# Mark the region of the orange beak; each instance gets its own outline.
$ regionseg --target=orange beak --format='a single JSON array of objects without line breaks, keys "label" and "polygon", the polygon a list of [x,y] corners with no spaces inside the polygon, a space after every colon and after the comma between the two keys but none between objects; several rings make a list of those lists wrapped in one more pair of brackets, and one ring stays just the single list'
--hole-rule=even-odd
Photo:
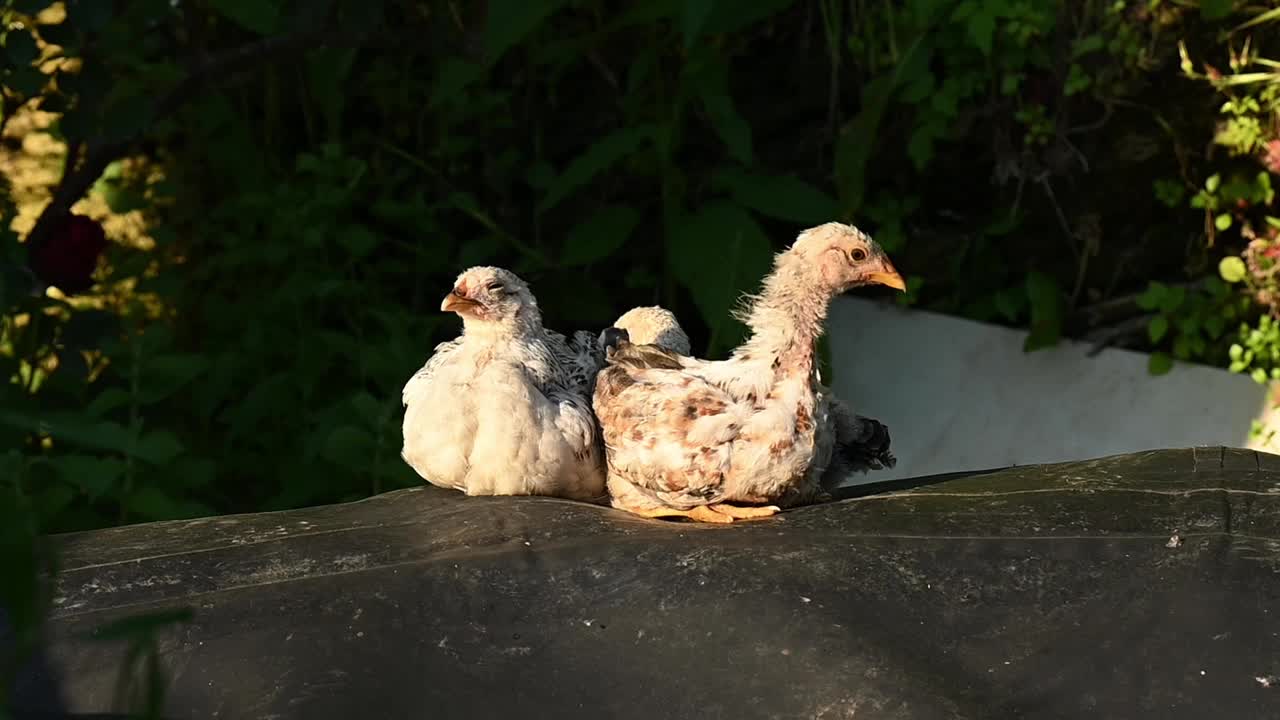
[{"label": "orange beak", "polygon": [[906,291],[906,284],[901,276],[886,258],[882,264],[882,269],[878,271],[870,273],[867,277],[870,282],[887,286],[900,291]]},{"label": "orange beak", "polygon": [[453,311],[451,312],[459,313],[479,305],[479,303],[458,293],[456,289],[448,294],[443,300],[441,306],[441,311],[446,312]]}]

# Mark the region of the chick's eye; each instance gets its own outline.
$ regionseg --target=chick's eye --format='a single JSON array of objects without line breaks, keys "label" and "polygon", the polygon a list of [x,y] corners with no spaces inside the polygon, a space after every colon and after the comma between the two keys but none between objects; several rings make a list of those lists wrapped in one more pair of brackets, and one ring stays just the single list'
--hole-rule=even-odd
[{"label": "chick's eye", "polygon": [[862,248],[854,248],[850,253],[851,261],[858,262],[866,260],[868,256],[867,251]]},{"label": "chick's eye", "polygon": [[502,290],[504,287],[502,283],[498,281],[487,283],[486,288],[487,290],[496,292]]}]

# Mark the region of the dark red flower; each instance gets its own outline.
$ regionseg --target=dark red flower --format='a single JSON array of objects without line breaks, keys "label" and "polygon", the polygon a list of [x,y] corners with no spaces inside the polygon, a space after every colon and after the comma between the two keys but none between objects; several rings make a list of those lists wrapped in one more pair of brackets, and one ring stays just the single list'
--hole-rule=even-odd
[{"label": "dark red flower", "polygon": [[1264,155],[1262,160],[1263,164],[1269,172],[1280,175],[1280,139],[1275,139],[1268,142],[1264,145]]},{"label": "dark red flower", "polygon": [[104,229],[95,221],[82,215],[68,214],[53,226],[44,238],[28,246],[28,265],[38,279],[46,285],[54,286],[67,295],[83,292],[93,285],[92,275],[97,266],[98,260],[107,245]]}]

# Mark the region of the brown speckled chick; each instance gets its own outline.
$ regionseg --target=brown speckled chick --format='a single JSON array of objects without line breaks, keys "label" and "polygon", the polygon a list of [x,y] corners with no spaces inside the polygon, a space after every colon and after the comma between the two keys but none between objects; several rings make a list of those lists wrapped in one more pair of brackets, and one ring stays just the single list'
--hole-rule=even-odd
[{"label": "brown speckled chick", "polygon": [[[826,422],[819,423],[819,454],[828,443],[832,443],[830,459],[821,479],[822,489],[829,491],[838,487],[852,474],[893,467],[897,462],[891,450],[891,438],[887,426],[876,419],[860,415],[818,381],[816,387],[818,395],[827,399]],[[626,332],[627,341],[633,345],[655,345],[668,352],[680,356],[681,367],[696,368],[708,362],[690,357],[691,345],[689,339],[673,313],[659,306],[636,307],[620,316],[612,327]]]},{"label": "brown speckled chick", "polygon": [[904,282],[882,250],[865,233],[845,224],[829,223],[802,232],[790,249],[776,256],[773,270],[743,316],[752,336],[725,361],[689,361],[654,345],[633,345],[625,341],[608,351],[608,363],[597,377],[593,405],[604,435],[611,504],[646,517],[678,516],[706,522],[731,523],[734,519],[771,516],[782,505],[798,504],[818,495],[831,455],[831,437],[818,429],[827,422],[827,400],[816,377],[816,345],[832,298],[854,287],[877,283],[903,290]]}]

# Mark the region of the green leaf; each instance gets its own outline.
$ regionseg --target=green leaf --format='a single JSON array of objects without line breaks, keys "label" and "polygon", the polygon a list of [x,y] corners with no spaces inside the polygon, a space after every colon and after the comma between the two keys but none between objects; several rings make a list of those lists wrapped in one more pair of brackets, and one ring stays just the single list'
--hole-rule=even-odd
[{"label": "green leaf", "polygon": [[684,40],[684,48],[690,49],[716,4],[715,0],[684,0],[680,25]]},{"label": "green leaf", "polygon": [[1200,11],[1201,17],[1207,20],[1218,20],[1226,17],[1232,13],[1234,5],[1234,0],[1201,0],[1200,5]]},{"label": "green leaf", "polygon": [[1072,52],[1072,57],[1077,58],[1090,53],[1101,50],[1105,47],[1106,42],[1101,34],[1093,34],[1085,37],[1075,43]]},{"label": "green leaf", "polygon": [[903,88],[898,96],[898,100],[910,104],[919,104],[929,98],[937,92],[937,84],[935,74],[926,68],[924,71],[905,78],[903,84]]},{"label": "green leaf", "polygon": [[1164,292],[1159,305],[1159,309],[1166,314],[1173,314],[1181,308],[1186,298],[1186,289],[1182,287],[1170,287]]},{"label": "green leaf", "polygon": [[158,487],[148,485],[139,487],[122,502],[129,512],[147,520],[165,520],[189,518],[213,514],[211,509],[199,503],[184,500],[173,496]]},{"label": "green leaf", "polygon": [[184,456],[175,460],[166,470],[166,477],[173,482],[184,488],[193,489],[206,487],[213,483],[217,475],[217,464],[212,460],[188,456]]},{"label": "green leaf", "polygon": [[102,117],[96,118],[97,129],[105,137],[115,141],[122,141],[132,138],[149,126],[152,120],[152,105],[148,96],[150,91],[139,88],[127,92],[123,92],[102,109]]},{"label": "green leaf", "polygon": [[[376,425],[386,414],[385,401],[380,401],[368,392],[360,391],[351,397],[350,404],[357,416],[364,420],[371,426]],[[398,411],[400,407],[397,400],[395,407]]]},{"label": "green leaf", "polygon": [[[58,24],[38,26],[41,39],[46,43],[57,46],[61,49],[63,54],[69,57],[78,57],[83,36],[71,23],[65,21]],[[68,86],[63,84],[63,79],[71,78],[87,73],[91,75],[108,74],[106,68],[100,68],[96,65],[81,66],[79,72],[73,73],[62,71],[58,72],[60,86],[68,92],[72,92]]]},{"label": "green leaf", "polygon": [[466,97],[463,90],[484,75],[484,67],[475,63],[469,63],[455,57],[446,57],[439,64],[439,69],[436,74],[430,97],[430,105],[435,106],[443,105],[451,101]]},{"label": "green leaf", "polygon": [[932,47],[924,44],[925,35],[920,35],[908,46],[890,72],[876,77],[861,87],[861,101],[859,113],[842,128],[836,141],[834,166],[842,209],[851,213],[861,210],[865,199],[867,175],[866,168],[878,144],[880,127],[892,96],[902,78],[914,78],[927,71],[932,53]]},{"label": "green leaf", "polygon": [[139,395],[139,401],[144,404],[151,404],[169,397],[207,371],[209,363],[205,357],[195,354],[175,354],[149,356],[143,361]]},{"label": "green leaf", "polygon": [[350,253],[353,258],[363,258],[369,255],[379,244],[379,238],[375,235],[364,225],[352,224],[337,234],[338,243]]},{"label": "green leaf", "polygon": [[82,32],[91,34],[97,33],[106,27],[110,22],[114,13],[113,3],[107,2],[82,2],[75,3],[74,9],[70,16],[71,20]]},{"label": "green leaf", "polygon": [[543,213],[553,208],[569,195],[618,162],[633,153],[654,137],[654,126],[642,125],[620,129],[598,140],[579,156],[573,160],[551,185],[538,207],[538,212]]},{"label": "green leaf", "polygon": [[875,149],[880,125],[894,88],[894,76],[879,76],[862,87],[861,94],[861,108],[857,115],[842,128],[836,142],[835,157],[835,172],[839,184],[842,203],[847,210],[855,212],[861,209],[866,190],[866,168]]},{"label": "green leaf", "polygon": [[1223,258],[1220,262],[1218,268],[1221,278],[1228,283],[1238,283],[1243,281],[1247,274],[1247,267],[1243,259],[1237,256],[1229,256]]},{"label": "green leaf", "polygon": [[793,4],[796,0],[752,0],[752,2],[717,2],[703,26],[703,32],[707,34],[726,34],[735,32],[766,18],[774,17]]},{"label": "green leaf", "polygon": [[54,518],[68,508],[75,501],[76,493],[73,489],[62,483],[50,483],[42,486],[35,496],[35,504],[38,514],[43,518]]},{"label": "green leaf", "polygon": [[325,137],[331,141],[339,141],[342,136],[342,112],[349,94],[347,82],[357,51],[353,46],[346,48],[327,48],[309,52],[306,57],[306,73],[308,90],[322,110],[325,128]]},{"label": "green leaf", "polygon": [[150,208],[150,203],[144,195],[130,188],[122,186],[118,183],[100,180],[93,188],[96,193],[101,195],[113,213],[122,214],[137,210]]},{"label": "green leaf", "polygon": [[1244,29],[1260,24],[1280,21],[1280,6],[1276,8],[1262,12],[1246,21],[1233,28],[1233,32],[1237,32]]},{"label": "green leaf", "polygon": [[1069,97],[1087,89],[1092,83],[1092,78],[1086,74],[1080,65],[1073,63],[1070,67],[1067,79],[1064,84],[1064,95]]},{"label": "green leaf", "polygon": [[969,16],[966,25],[967,32],[974,45],[985,55],[990,55],[993,47],[993,40],[996,24],[996,18],[988,8],[982,7]]},{"label": "green leaf", "polygon": [[994,295],[994,304],[997,311],[1008,322],[1013,323],[1017,321],[1027,304],[1026,294],[1018,287],[1003,289]]},{"label": "green leaf", "polygon": [[1205,188],[1208,192],[1212,193],[1216,191],[1220,185],[1221,180],[1220,175],[1215,173],[1206,179]]},{"label": "green leaf", "polygon": [[1031,315],[1029,335],[1024,343],[1024,351],[1028,352],[1045,347],[1056,345],[1060,337],[1064,302],[1062,292],[1056,281],[1050,276],[1037,271],[1033,271],[1027,274],[1025,288]]},{"label": "green leaf", "polygon": [[112,457],[103,457],[80,454],[68,454],[52,458],[51,462],[59,474],[68,484],[78,487],[93,501],[105,495],[114,487],[117,480],[124,475],[125,464],[122,460]]},{"label": "green leaf", "polygon": [[181,454],[184,448],[181,442],[173,432],[166,430],[157,430],[146,434],[139,439],[134,450],[134,456],[154,465],[161,466],[166,464]]},{"label": "green leaf", "polygon": [[1156,344],[1160,342],[1168,332],[1169,328],[1169,320],[1167,316],[1163,315],[1159,315],[1151,319],[1148,325],[1148,335],[1151,343]]},{"label": "green leaf", "polygon": [[728,62],[722,59],[716,58],[702,62],[693,74],[692,79],[713,129],[725,144],[731,157],[746,166],[754,165],[751,128],[735,107],[729,92],[728,81]]},{"label": "green leaf", "polygon": [[374,448],[374,440],[367,430],[353,425],[343,425],[333,429],[328,435],[321,453],[325,460],[347,468],[359,467],[372,460]]},{"label": "green leaf", "polygon": [[1006,214],[1002,213],[999,218],[990,222],[981,229],[981,233],[986,236],[993,237],[998,237],[1005,236],[1020,227],[1020,220],[1018,216],[1012,213]]},{"label": "green leaf", "polygon": [[208,0],[208,5],[219,14],[246,29],[260,35],[270,35],[280,27],[280,6],[278,0]]},{"label": "green leaf", "polygon": [[1167,354],[1163,352],[1156,352],[1149,355],[1148,366],[1148,373],[1154,376],[1159,376],[1167,373],[1173,368],[1173,359]]},{"label": "green leaf", "polygon": [[38,14],[53,4],[53,0],[12,0],[9,4],[16,12],[29,16],[33,16]]},{"label": "green leaf", "polygon": [[487,22],[484,34],[484,44],[486,59],[491,64],[497,62],[507,50],[538,28],[546,18],[555,12],[564,4],[564,0],[540,0],[536,2],[525,0],[490,0],[487,4]]},{"label": "green leaf", "polygon": [[837,208],[835,200],[811,185],[791,175],[760,175],[732,169],[721,169],[712,176],[713,187],[728,190],[731,196],[737,203],[767,216],[809,227],[829,221],[835,217]]},{"label": "green leaf", "polygon": [[29,98],[39,95],[47,81],[47,76],[34,68],[22,66],[11,70],[4,82],[5,87],[17,93],[22,97]]},{"label": "green leaf", "polygon": [[28,66],[39,57],[40,53],[36,42],[30,33],[24,29],[11,29],[2,35],[4,42],[5,55],[13,65],[21,67]]},{"label": "green leaf", "polygon": [[934,142],[941,134],[942,128],[932,122],[927,122],[914,130],[907,144],[907,153],[917,171],[924,171],[934,156]]},{"label": "green leaf", "polygon": [[1232,224],[1232,216],[1227,213],[1221,213],[1216,216],[1214,220],[1214,224],[1217,230],[1224,231],[1230,228]]},{"label": "green leaf", "polygon": [[771,245],[761,229],[747,212],[737,205],[721,201],[711,203],[697,213],[680,217],[667,233],[667,253],[676,277],[689,291],[712,332],[708,352],[733,347],[742,336],[742,325],[731,317],[731,310],[744,293],[758,288],[760,280],[769,271],[772,253]]},{"label": "green leaf", "polygon": [[1185,195],[1186,190],[1179,181],[1162,178],[1153,181],[1153,190],[1156,197],[1169,208],[1174,208],[1180,206]]},{"label": "green leaf", "polygon": [[1165,296],[1168,291],[1168,286],[1157,281],[1151,281],[1145,291],[1137,297],[1135,301],[1139,308],[1149,311],[1156,310],[1164,301]]},{"label": "green leaf", "polygon": [[111,422],[87,420],[79,414],[65,413],[51,413],[43,417],[35,417],[14,410],[0,409],[0,423],[32,432],[48,433],[57,442],[65,442],[88,448],[125,452],[130,444],[130,434],[121,424]]},{"label": "green leaf", "polygon": [[577,225],[570,232],[562,252],[560,260],[562,265],[571,267],[591,264],[610,255],[626,243],[639,221],[639,212],[627,206],[615,205],[603,207]]},{"label": "green leaf", "polygon": [[1222,300],[1228,297],[1232,292],[1228,284],[1219,278],[1211,276],[1205,276],[1202,281],[1202,288],[1209,297],[1216,300]]},{"label": "green leaf", "polygon": [[470,267],[489,263],[501,250],[504,243],[495,235],[483,235],[470,240],[463,245],[459,250],[457,261],[458,267]]}]

